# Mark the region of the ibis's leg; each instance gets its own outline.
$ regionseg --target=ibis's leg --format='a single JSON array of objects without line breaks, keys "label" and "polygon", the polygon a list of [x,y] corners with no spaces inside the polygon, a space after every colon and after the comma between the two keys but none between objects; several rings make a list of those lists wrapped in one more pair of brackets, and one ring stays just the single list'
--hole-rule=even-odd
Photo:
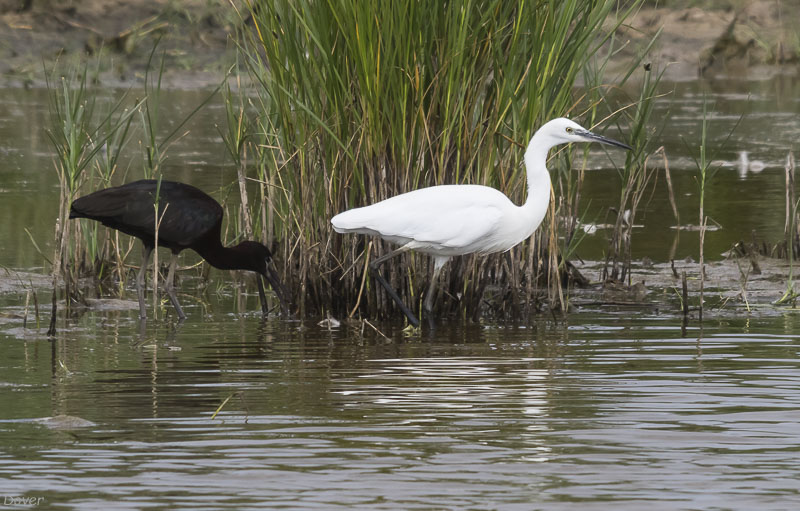
[{"label": "ibis's leg", "polygon": [[186,317],[177,299],[176,292],[174,285],[174,279],[176,267],[177,266],[178,254],[173,252],[171,258],[168,274],[165,285],[165,289],[174,308],[175,308],[180,320],[184,320]]},{"label": "ibis's leg", "polygon": [[146,271],[153,248],[145,244],[143,246],[141,266],[137,276],[137,289],[139,305],[139,315],[140,319],[146,319],[145,290],[146,283],[145,278]]},{"label": "ibis's leg", "polygon": [[411,324],[415,327],[419,327],[419,321],[411,311],[403,302],[388,282],[383,277],[378,270],[379,265],[387,260],[408,250],[408,248],[401,247],[380,257],[369,263],[370,273],[387,292],[406,316]]},{"label": "ibis's leg", "polygon": [[434,256],[434,269],[432,278],[427,291],[423,306],[425,311],[429,316],[432,312],[436,286],[439,275],[443,266],[449,261],[449,257],[440,257]]}]

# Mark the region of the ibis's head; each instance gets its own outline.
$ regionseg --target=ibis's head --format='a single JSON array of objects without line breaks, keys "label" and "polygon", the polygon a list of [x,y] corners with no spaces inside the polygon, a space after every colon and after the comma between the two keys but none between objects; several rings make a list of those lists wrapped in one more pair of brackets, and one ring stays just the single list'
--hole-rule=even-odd
[{"label": "ibis's head", "polygon": [[560,144],[578,142],[598,142],[630,150],[630,146],[620,142],[594,133],[584,128],[578,124],[566,118],[558,118],[550,121],[543,125],[536,133],[530,144],[539,143],[538,139],[542,139],[541,144],[549,148]]}]

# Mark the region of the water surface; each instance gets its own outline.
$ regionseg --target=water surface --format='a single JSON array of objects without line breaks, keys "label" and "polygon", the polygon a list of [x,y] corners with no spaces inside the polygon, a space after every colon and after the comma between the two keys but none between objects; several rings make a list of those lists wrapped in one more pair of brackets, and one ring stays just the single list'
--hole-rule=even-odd
[{"label": "water surface", "polygon": [[[152,325],[141,335],[134,320],[85,316],[74,333],[62,333],[55,342],[25,341],[0,333],[4,356],[0,364],[1,494],[45,499],[48,508],[93,509],[159,507],[177,509],[307,508],[342,509],[698,509],[787,509],[800,504],[800,366],[797,316],[710,322],[683,337],[673,318],[626,313],[617,315],[575,314],[566,325],[545,320],[526,327],[444,325],[420,338],[405,338],[390,325],[379,325],[392,340],[347,326],[329,331],[308,323],[272,321],[262,325],[255,317],[207,321],[192,318],[177,331],[165,324]],[[93,425],[74,428],[36,422],[58,414],[81,417]]]},{"label": "water surface", "polygon": [[[638,310],[582,310],[561,321],[542,316],[525,325],[441,323],[419,335],[404,336],[398,322],[374,323],[385,336],[360,321],[327,330],[315,321],[259,320],[256,297],[236,295],[225,272],[214,272],[212,289],[202,294],[185,282],[187,322],[151,321],[142,329],[133,310],[85,311],[62,323],[54,340],[44,338],[29,306],[27,328],[20,327],[26,293],[0,294],[0,497],[44,509],[312,509],[790,509],[800,506],[800,365],[798,359],[800,316],[788,308],[708,319],[683,330],[678,316]],[[680,84],[672,97],[659,102],[654,118],[666,121],[657,142],[666,146],[683,223],[693,223],[698,199],[694,159],[704,101],[711,101],[710,146],[721,167],[707,190],[706,211],[721,228],[708,234],[706,256],[715,259],[734,242],[753,234],[777,241],[783,234],[784,157],[800,137],[798,85],[781,77],[763,82]],[[0,268],[40,271],[51,251],[58,190],[51,150],[43,131],[48,124],[46,95],[42,91],[4,90],[0,92]],[[191,133],[172,147],[164,177],[192,182],[222,199],[234,176],[215,125],[225,115],[213,104],[190,123]],[[676,232],[662,176],[642,211],[633,244],[634,258],[668,259]],[[604,152],[593,149],[584,193],[587,218],[602,220],[619,195],[617,172]],[[178,119],[203,99],[203,92],[168,92],[163,119]],[[601,257],[606,245],[601,232],[587,237],[578,254],[587,259]],[[674,257],[697,255],[696,233],[680,233]],[[134,158],[126,171],[131,179],[141,177]]]}]

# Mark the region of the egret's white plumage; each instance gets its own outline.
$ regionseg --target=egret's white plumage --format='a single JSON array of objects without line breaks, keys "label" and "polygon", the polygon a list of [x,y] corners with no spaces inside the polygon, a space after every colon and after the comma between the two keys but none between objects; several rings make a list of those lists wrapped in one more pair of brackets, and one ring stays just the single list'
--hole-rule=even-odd
[{"label": "egret's white plumage", "polygon": [[[511,239],[523,239],[536,227],[529,222],[521,222],[515,213],[519,208],[497,189],[474,185],[443,185],[421,189],[387,199],[371,206],[350,210],[334,217],[333,226],[339,232],[350,232],[380,236],[391,243],[436,256],[451,256],[474,252],[487,253],[505,250],[516,244]],[[503,219],[511,219],[515,221],[505,223]]]},{"label": "egret's white plumage", "polygon": [[[527,199],[523,205],[517,206],[497,189],[478,185],[440,185],[413,191],[392,197],[372,205],[346,211],[333,217],[331,221],[336,232],[376,235],[399,246],[398,250],[376,260],[372,269],[393,255],[409,250],[414,250],[432,255],[435,259],[434,274],[425,301],[425,310],[431,311],[435,282],[441,268],[452,256],[479,253],[483,254],[506,251],[531,236],[545,217],[551,194],[551,181],[546,165],[547,154],[552,147],[563,143],[595,141],[630,149],[627,145],[592,133],[569,119],[559,118],[550,121],[541,127],[531,139],[524,156],[527,173]],[[412,322],[416,324],[416,319],[403,305],[392,291],[387,288]]]}]

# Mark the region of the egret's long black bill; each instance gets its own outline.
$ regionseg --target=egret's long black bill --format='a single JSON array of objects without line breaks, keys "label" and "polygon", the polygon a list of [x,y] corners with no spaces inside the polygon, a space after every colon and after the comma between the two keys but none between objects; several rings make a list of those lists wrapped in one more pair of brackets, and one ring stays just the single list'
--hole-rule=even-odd
[{"label": "egret's long black bill", "polygon": [[622,148],[628,150],[632,150],[632,147],[628,145],[618,141],[599,135],[589,131],[577,131],[577,134],[591,141],[602,143]]},{"label": "egret's long black bill", "polygon": [[282,312],[285,316],[289,314],[289,303],[286,298],[289,294],[287,290],[282,283],[276,271],[272,268],[271,264],[267,264],[266,271],[263,276],[270,285],[277,296],[281,307]]}]

